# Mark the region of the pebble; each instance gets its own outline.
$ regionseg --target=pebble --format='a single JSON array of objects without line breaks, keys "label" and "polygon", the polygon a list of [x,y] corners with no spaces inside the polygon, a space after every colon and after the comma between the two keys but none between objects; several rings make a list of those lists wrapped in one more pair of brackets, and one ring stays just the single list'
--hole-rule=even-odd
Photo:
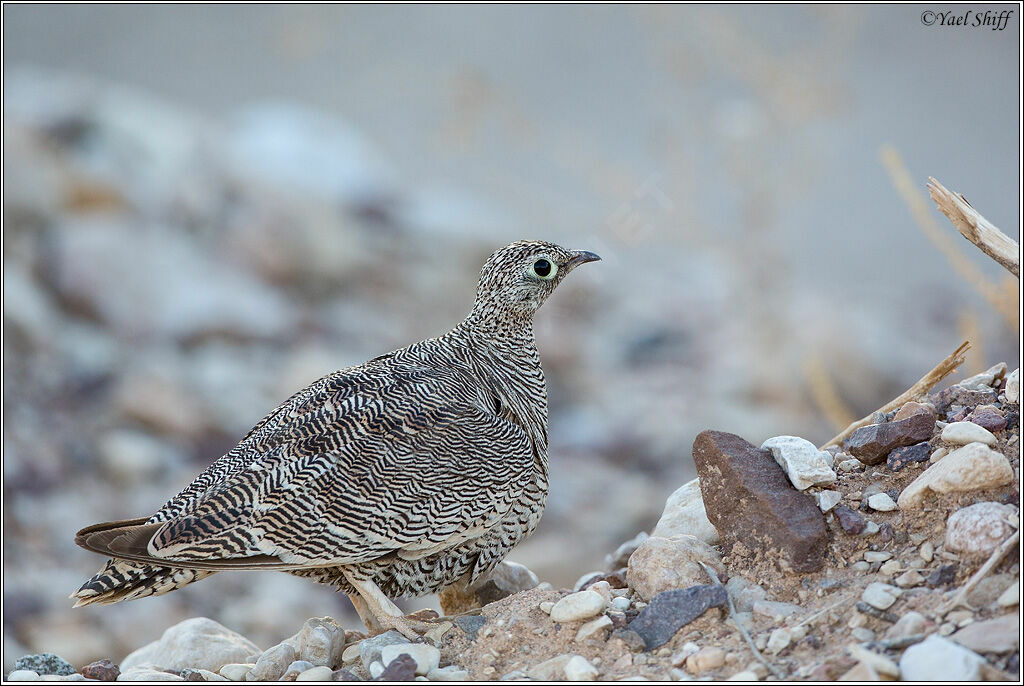
[{"label": "pebble", "polygon": [[735,609],[739,612],[752,612],[754,604],[767,599],[767,591],[759,585],[751,582],[738,574],[734,574],[729,579],[725,586],[729,595],[732,599]]},{"label": "pebble", "polygon": [[74,666],[62,658],[52,653],[43,653],[22,656],[15,661],[15,671],[20,670],[27,670],[36,672],[39,675],[55,675],[64,676],[76,673]]},{"label": "pebble", "polygon": [[719,543],[719,534],[708,519],[698,479],[693,479],[679,488],[668,497],[662,514],[651,534],[655,537],[670,538],[680,533],[694,536],[709,544],[713,545]]},{"label": "pebble", "polygon": [[875,493],[868,498],[868,503],[869,507],[877,511],[886,512],[897,509],[897,505],[887,493],[881,492],[883,493]]},{"label": "pebble", "polygon": [[226,678],[232,681],[245,681],[248,673],[255,667],[255,663],[230,663],[221,666],[217,673]]},{"label": "pebble", "polygon": [[824,490],[815,494],[816,501],[820,510],[824,513],[829,511],[835,507],[842,499],[842,495],[839,491],[831,490]]},{"label": "pebble", "polygon": [[33,670],[19,669],[10,672],[7,676],[5,680],[10,681],[40,681],[40,675]]},{"label": "pebble", "polygon": [[848,649],[852,657],[862,663],[869,667],[879,674],[883,674],[898,679],[900,675],[899,667],[894,661],[883,655],[874,652],[859,644],[851,644]]},{"label": "pebble", "polygon": [[947,447],[943,446],[934,451],[931,455],[929,459],[930,463],[934,464],[938,462],[946,456],[949,452]]},{"label": "pebble", "polygon": [[896,585],[902,588],[909,588],[919,586],[924,583],[925,579],[921,573],[913,569],[905,572],[896,578],[895,581]]},{"label": "pebble", "polygon": [[693,674],[698,675],[718,669],[724,666],[725,662],[725,651],[718,647],[706,647],[701,649],[686,659],[685,664],[687,671]]},{"label": "pebble", "polygon": [[640,545],[630,558],[627,573],[627,583],[643,600],[648,601],[660,592],[698,585],[710,581],[701,563],[708,565],[720,574],[724,574],[725,569],[716,550],[699,538],[689,535],[678,535],[671,538],[649,537]]},{"label": "pebble", "polygon": [[295,635],[283,642],[293,647],[295,655],[300,659],[308,661],[317,666],[328,666],[337,661],[337,656],[343,649],[345,638],[345,631],[331,616],[309,618]]},{"label": "pebble", "polygon": [[409,644],[408,639],[398,632],[394,630],[390,630],[381,634],[362,640],[359,644],[359,656],[364,668],[369,670],[370,664],[381,659],[381,652],[384,647],[389,645],[404,644]]},{"label": "pebble", "polygon": [[946,525],[945,548],[952,551],[973,555],[989,555],[1010,535],[1017,529],[1013,523],[1017,520],[1018,512],[1015,507],[994,502],[981,502],[961,509],[950,516]]},{"label": "pebble", "polygon": [[899,471],[910,464],[924,462],[930,460],[930,446],[926,441],[918,444],[895,449],[890,452],[886,460],[887,467],[892,471]]},{"label": "pebble", "polygon": [[868,520],[865,524],[864,530],[862,532],[862,536],[872,536],[880,531],[880,526],[876,522]]},{"label": "pebble", "polygon": [[164,681],[184,681],[184,678],[179,675],[150,668],[140,667],[124,671],[117,677],[117,681],[139,682]]},{"label": "pebble", "polygon": [[295,680],[298,675],[314,666],[312,663],[304,660],[298,660],[293,662],[287,667],[281,680]]},{"label": "pebble", "polygon": [[968,415],[967,421],[976,424],[990,432],[995,432],[1004,430],[1008,424],[1007,419],[998,409],[993,406],[980,406]]},{"label": "pebble", "polygon": [[778,436],[766,440],[761,446],[761,450],[769,450],[776,461],[783,469],[793,486],[802,491],[812,486],[834,483],[838,477],[833,469],[834,458],[830,453],[818,450],[811,442],[797,436]]},{"label": "pebble", "polygon": [[611,630],[613,623],[609,617],[603,615],[599,617],[583,624],[577,632],[574,640],[580,642],[592,637],[600,637],[605,633]]},{"label": "pebble", "polygon": [[417,663],[410,655],[403,653],[396,656],[383,668],[375,678],[381,681],[392,682],[402,681],[425,680],[424,676],[416,674]]},{"label": "pebble", "polygon": [[727,606],[728,596],[724,586],[717,584],[693,586],[689,588],[666,591],[655,596],[651,601],[628,626],[628,630],[636,632],[643,640],[648,650],[659,647],[670,640],[678,630],[706,612],[709,608]]},{"label": "pebble", "polygon": [[864,560],[870,563],[880,562],[884,562],[892,558],[892,553],[885,551],[866,551],[863,556]]},{"label": "pebble", "polygon": [[353,682],[361,680],[351,671],[343,667],[332,672],[331,681]]},{"label": "pebble", "polygon": [[930,492],[940,493],[963,492],[1005,485],[1014,482],[1014,472],[1005,456],[981,443],[975,442],[959,448],[926,470],[904,489],[897,501],[900,509],[918,508],[926,503]]},{"label": "pebble", "polygon": [[851,630],[851,636],[855,639],[861,642],[869,642],[875,640],[875,632],[865,627],[858,627]]},{"label": "pebble", "polygon": [[287,667],[296,659],[296,652],[293,646],[288,643],[281,643],[268,649],[258,658],[254,667],[245,677],[247,681],[275,681],[285,674]]},{"label": "pebble", "polygon": [[120,668],[109,660],[103,659],[89,664],[82,668],[81,673],[87,678],[102,681],[114,681],[120,673]]},{"label": "pebble", "polygon": [[526,670],[526,674],[530,679],[548,681],[563,680],[565,673],[565,666],[573,656],[567,654],[563,654],[544,661]]},{"label": "pebble", "polygon": [[1007,402],[1013,404],[1019,404],[1019,368],[1007,375],[1004,391],[1005,397]]},{"label": "pebble", "polygon": [[777,655],[789,646],[792,640],[792,635],[789,629],[782,627],[773,630],[770,635],[766,644],[767,650],[774,655]]},{"label": "pebble", "polygon": [[967,594],[965,598],[968,605],[975,607],[987,607],[995,604],[998,598],[1015,580],[1014,576],[1007,574],[992,574],[980,580]]},{"label": "pebble", "polygon": [[709,519],[723,537],[723,548],[729,551],[737,542],[776,559],[786,569],[803,573],[818,571],[823,568],[828,539],[824,516],[811,498],[796,490],[785,473],[768,452],[758,449],[737,435],[715,431],[702,431],[693,443],[693,456],[702,485]]},{"label": "pebble", "polygon": [[611,604],[615,609],[623,612],[629,609],[631,605],[631,600],[627,597],[616,597],[612,599]]},{"label": "pebble", "polygon": [[899,594],[899,589],[889,585],[878,582],[873,582],[867,586],[862,594],[861,598],[864,602],[873,607],[880,610],[886,610],[894,604]]},{"label": "pebble", "polygon": [[726,679],[728,681],[758,681],[759,677],[757,673],[753,671],[744,670],[736,673]]},{"label": "pebble", "polygon": [[997,445],[997,439],[991,432],[975,423],[966,421],[948,423],[941,433],[941,438],[944,442],[956,445],[965,445],[975,442],[982,443],[991,447]]},{"label": "pebble", "polygon": [[870,563],[863,560],[856,562],[850,567],[855,571],[860,572],[865,572],[870,570]]},{"label": "pebble", "polygon": [[957,566],[954,564],[943,565],[931,572],[926,580],[926,585],[933,588],[950,584],[955,580]]},{"label": "pebble", "polygon": [[919,555],[922,560],[930,563],[934,558],[934,545],[930,542],[927,541],[922,543],[919,550]]},{"label": "pebble", "polygon": [[415,662],[415,674],[424,675],[439,666],[440,656],[440,649],[425,643],[411,643],[409,644],[395,644],[384,646],[381,651],[381,662],[387,666],[401,654],[409,655]]},{"label": "pebble", "polygon": [[864,464],[855,458],[849,458],[851,459],[842,460],[837,463],[837,467],[840,472],[847,473],[860,470],[864,468]]},{"label": "pebble", "polygon": [[982,657],[950,640],[933,635],[923,641],[906,649],[901,656],[899,664],[902,679],[906,681],[934,681],[938,682],[959,681],[980,681],[982,677],[982,667],[986,663]]},{"label": "pebble", "polygon": [[598,675],[598,670],[589,662],[581,656],[577,655],[573,655],[566,663],[563,670],[566,679],[570,681],[592,681],[596,679]]},{"label": "pebble", "polygon": [[776,601],[760,600],[753,603],[752,608],[752,613],[768,617],[778,622],[783,620],[795,614],[800,611],[800,607],[794,604]]},{"label": "pebble", "polygon": [[136,666],[157,666],[163,669],[178,671],[191,667],[217,672],[225,665],[246,662],[251,656],[262,652],[257,646],[243,636],[208,618],[200,617],[182,621],[166,629],[160,639],[134,651],[120,663],[122,673]]},{"label": "pebble", "polygon": [[592,617],[603,612],[605,605],[605,599],[598,593],[593,591],[585,590],[568,595],[557,601],[551,609],[550,615],[553,622],[560,623],[578,621]]},{"label": "pebble", "polygon": [[886,633],[886,637],[892,639],[899,639],[914,635],[917,635],[925,633],[930,623],[923,615],[915,611],[908,611],[895,623],[890,627]]},{"label": "pebble", "polygon": [[999,607],[1011,607],[1019,604],[1020,583],[1018,578],[997,598],[996,603]]},{"label": "pebble", "polygon": [[211,682],[209,681],[226,682],[230,680],[211,671],[202,669],[189,668],[179,672],[185,681],[202,681]]},{"label": "pebble", "polygon": [[844,449],[866,465],[874,465],[883,462],[891,451],[897,448],[915,444],[931,439],[935,423],[935,417],[929,413],[921,412],[898,421],[874,424],[858,428],[844,441]]},{"label": "pebble", "polygon": [[295,681],[330,681],[332,674],[332,670],[326,666],[321,665],[319,666],[315,666],[299,674]]},{"label": "pebble", "polygon": [[973,622],[951,635],[950,639],[963,646],[973,651],[981,653],[996,653],[1001,654],[1015,651],[1019,649],[1020,629],[1020,618],[1017,613],[983,621]]},{"label": "pebble", "polygon": [[859,513],[847,506],[842,505],[834,508],[834,513],[839,522],[840,526],[846,534],[857,535],[863,532],[866,526],[866,520]]},{"label": "pebble", "polygon": [[455,665],[449,665],[449,666],[432,670],[426,675],[428,680],[433,681],[464,681],[469,680],[469,672]]},{"label": "pebble", "polygon": [[892,559],[885,562],[880,566],[879,571],[880,574],[888,576],[892,576],[903,570],[899,560]]}]

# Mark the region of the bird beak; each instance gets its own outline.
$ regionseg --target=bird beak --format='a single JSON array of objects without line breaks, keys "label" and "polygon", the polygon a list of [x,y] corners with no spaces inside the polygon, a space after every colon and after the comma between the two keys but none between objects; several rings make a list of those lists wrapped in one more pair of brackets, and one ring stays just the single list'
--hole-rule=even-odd
[{"label": "bird beak", "polygon": [[571,258],[566,262],[565,266],[570,270],[581,264],[594,261],[599,261],[602,259],[597,254],[587,251],[578,251],[573,253]]}]

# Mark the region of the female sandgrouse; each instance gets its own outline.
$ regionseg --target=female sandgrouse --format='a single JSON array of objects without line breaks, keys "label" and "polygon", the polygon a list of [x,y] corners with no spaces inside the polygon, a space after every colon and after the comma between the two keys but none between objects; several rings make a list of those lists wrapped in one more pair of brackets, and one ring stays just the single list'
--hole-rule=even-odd
[{"label": "female sandgrouse", "polygon": [[456,582],[469,583],[486,574],[539,523],[548,491],[546,386],[534,338],[533,315],[568,273],[580,264],[600,259],[594,253],[569,251],[551,243],[522,240],[494,252],[483,266],[472,312],[450,332],[322,377],[269,413],[234,448],[211,465],[152,516],[94,525],[77,533],[78,545],[113,558],[73,595],[77,605],[106,604],[169,592],[223,570],[272,569],[310,578],[345,590],[369,630],[394,628],[411,637],[417,627],[388,598],[432,593]]}]

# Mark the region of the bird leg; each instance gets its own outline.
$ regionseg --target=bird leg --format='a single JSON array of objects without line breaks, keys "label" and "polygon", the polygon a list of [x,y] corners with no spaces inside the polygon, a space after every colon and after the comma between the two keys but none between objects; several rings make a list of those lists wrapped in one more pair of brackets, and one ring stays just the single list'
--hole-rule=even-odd
[{"label": "bird leg", "polygon": [[345,576],[349,582],[358,592],[358,596],[353,595],[349,596],[364,625],[372,632],[377,632],[394,629],[409,639],[414,640],[432,627],[431,623],[407,619],[404,614],[379,588],[372,580],[358,578],[346,571]]}]

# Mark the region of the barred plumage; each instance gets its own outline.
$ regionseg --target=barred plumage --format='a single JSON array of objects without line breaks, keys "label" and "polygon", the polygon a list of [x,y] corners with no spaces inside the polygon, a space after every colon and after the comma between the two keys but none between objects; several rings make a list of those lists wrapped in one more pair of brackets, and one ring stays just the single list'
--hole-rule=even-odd
[{"label": "barred plumage", "polygon": [[496,251],[483,266],[472,313],[448,333],[324,376],[270,412],[232,449],[150,517],[95,525],[78,532],[77,543],[113,558],[72,596],[78,605],[113,602],[166,593],[225,569],[277,569],[335,586],[347,593],[370,629],[393,627],[411,635],[413,628],[388,598],[432,593],[459,580],[471,582],[485,574],[537,526],[547,498],[547,406],[545,381],[534,339],[532,316],[563,278],[580,263],[599,259],[594,253],[569,251],[550,243],[523,240]]}]

